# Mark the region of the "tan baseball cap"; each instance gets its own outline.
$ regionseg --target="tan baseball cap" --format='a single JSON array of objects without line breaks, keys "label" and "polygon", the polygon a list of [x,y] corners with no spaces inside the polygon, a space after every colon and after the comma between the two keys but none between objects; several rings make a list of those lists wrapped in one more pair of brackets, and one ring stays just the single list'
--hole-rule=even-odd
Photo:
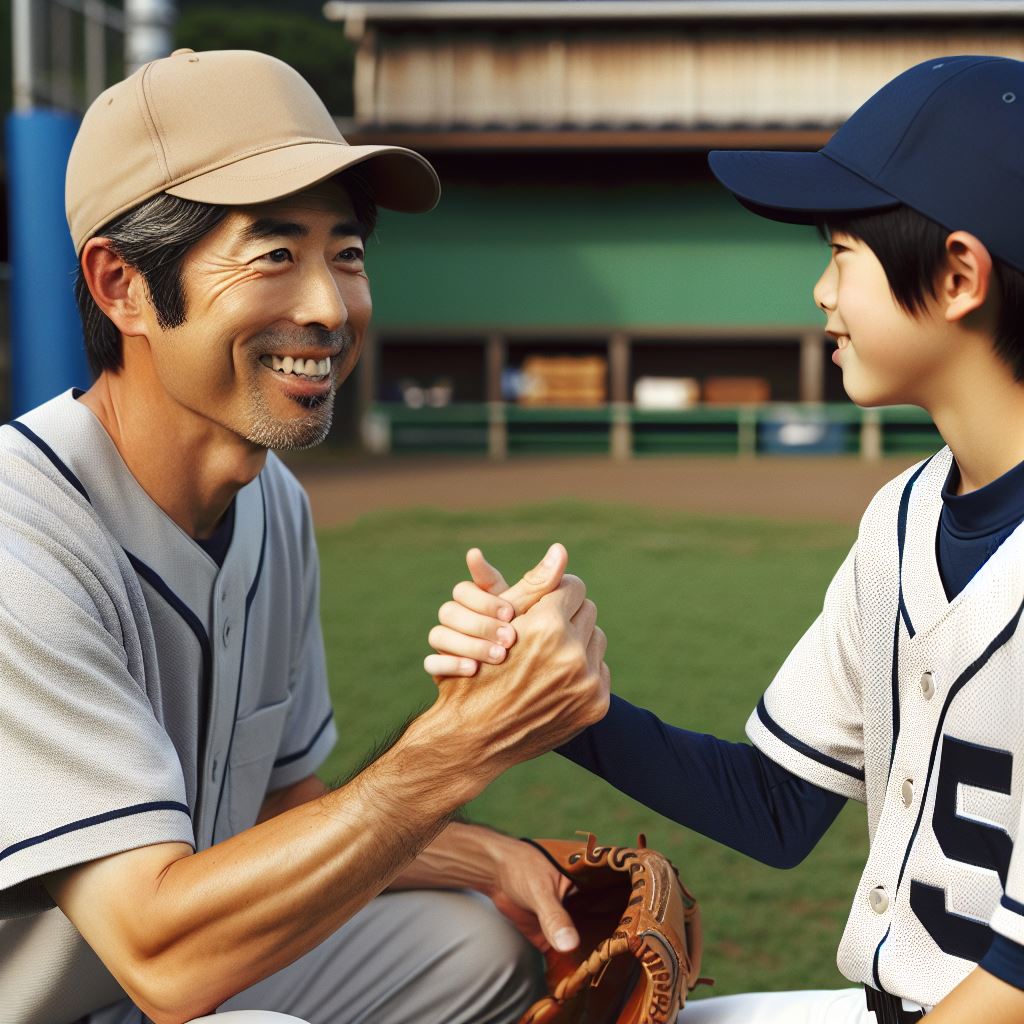
[{"label": "tan baseball cap", "polygon": [[278,59],[254,51],[180,51],[150,63],[102,93],[87,110],[70,153],[66,178],[66,213],[76,252],[114,218],[161,192],[211,204],[246,205],[267,202],[298,192],[347,168],[361,163],[379,205],[406,212],[425,212],[435,206],[441,193],[437,175],[425,157],[405,148],[381,145],[351,146],[346,142],[320,98],[298,72]]}]

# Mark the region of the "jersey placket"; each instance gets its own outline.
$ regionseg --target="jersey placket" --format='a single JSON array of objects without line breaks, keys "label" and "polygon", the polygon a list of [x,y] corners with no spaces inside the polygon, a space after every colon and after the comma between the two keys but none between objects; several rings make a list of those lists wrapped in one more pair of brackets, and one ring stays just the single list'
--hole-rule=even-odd
[{"label": "jersey placket", "polygon": [[210,602],[210,632],[212,652],[210,708],[207,746],[203,768],[204,799],[201,803],[200,819],[196,821],[197,841],[203,848],[216,841],[219,822],[224,811],[227,791],[231,784],[230,763],[233,737],[243,687],[244,651],[249,603],[247,597],[259,566],[264,520],[260,485],[258,479],[240,491],[236,499],[235,535],[213,587]]}]

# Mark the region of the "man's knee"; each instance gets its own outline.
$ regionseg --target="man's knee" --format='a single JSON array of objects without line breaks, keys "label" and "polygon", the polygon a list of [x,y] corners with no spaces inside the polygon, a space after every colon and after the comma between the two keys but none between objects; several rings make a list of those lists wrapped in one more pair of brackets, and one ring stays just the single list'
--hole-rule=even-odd
[{"label": "man's knee", "polygon": [[437,975],[451,996],[463,1000],[464,1014],[457,1019],[494,1022],[515,1021],[529,1005],[543,994],[543,962],[539,953],[488,900],[466,893],[452,894],[453,899],[446,904],[445,930],[450,944],[450,953]]}]

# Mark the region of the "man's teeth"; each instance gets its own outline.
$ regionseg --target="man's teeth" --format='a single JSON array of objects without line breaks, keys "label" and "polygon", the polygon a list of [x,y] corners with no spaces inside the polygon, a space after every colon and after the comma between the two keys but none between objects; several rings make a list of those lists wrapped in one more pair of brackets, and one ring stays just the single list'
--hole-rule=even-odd
[{"label": "man's teeth", "polygon": [[319,360],[307,359],[296,359],[290,356],[282,357],[275,355],[263,355],[260,360],[265,365],[281,373],[300,375],[308,377],[318,377],[325,376],[331,371],[331,357]]}]

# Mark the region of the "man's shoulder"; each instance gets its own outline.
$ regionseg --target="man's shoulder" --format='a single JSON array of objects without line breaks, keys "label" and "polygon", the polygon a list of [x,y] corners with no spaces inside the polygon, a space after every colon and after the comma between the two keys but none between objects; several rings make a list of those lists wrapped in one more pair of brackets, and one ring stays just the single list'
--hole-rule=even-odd
[{"label": "man's shoulder", "polygon": [[81,482],[54,454],[47,444],[24,422],[16,420],[0,426],[0,510],[41,523],[50,517],[78,520],[87,515],[90,508],[88,497]]},{"label": "man's shoulder", "polygon": [[7,589],[16,585],[16,580],[44,578],[77,591],[80,585],[92,594],[97,584],[108,593],[115,589],[120,592],[124,575],[123,554],[93,507],[83,484],[34,429],[45,405],[23,418],[0,426],[0,571]]},{"label": "man's shoulder", "polygon": [[0,426],[0,484],[11,486],[34,483],[42,487],[42,481],[49,481],[77,495],[88,503],[88,495],[84,486],[53,446],[60,447],[59,438],[77,435],[76,423],[71,417],[81,412],[69,390]]}]

